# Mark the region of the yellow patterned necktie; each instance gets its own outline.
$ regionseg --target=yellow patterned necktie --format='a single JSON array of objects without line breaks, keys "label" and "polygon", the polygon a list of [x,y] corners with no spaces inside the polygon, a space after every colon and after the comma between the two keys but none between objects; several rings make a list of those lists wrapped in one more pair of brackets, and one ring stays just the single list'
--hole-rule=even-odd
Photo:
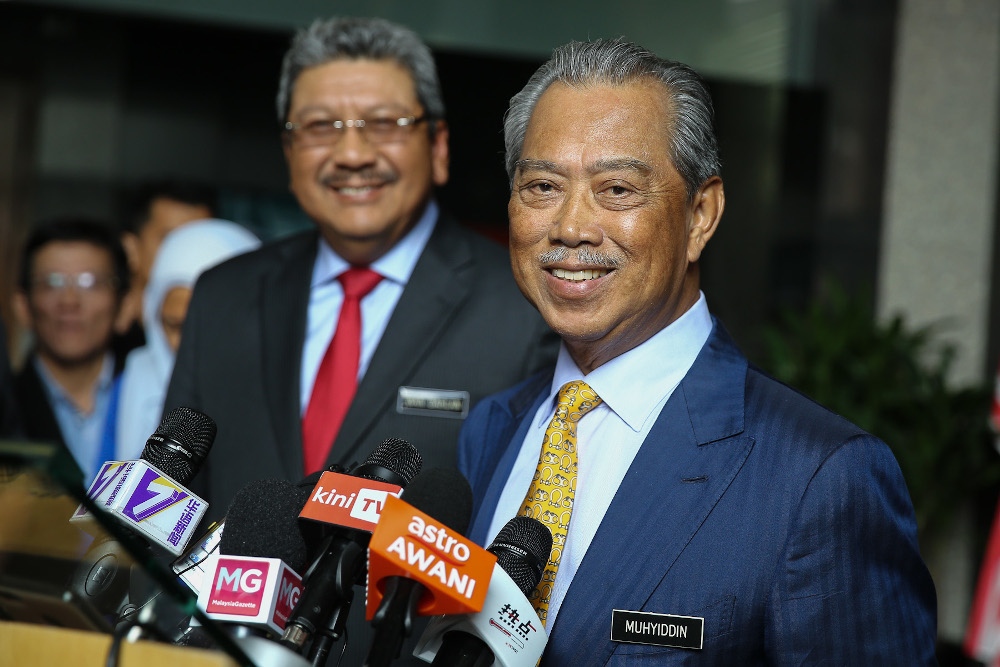
[{"label": "yellow patterned necktie", "polygon": [[564,384],[558,393],[556,411],[546,430],[536,470],[522,506],[521,514],[540,520],[548,526],[553,536],[552,550],[539,584],[531,594],[530,599],[544,625],[558,567],[566,541],[576,491],[577,473],[577,457],[576,424],[585,414],[603,401],[583,380]]}]

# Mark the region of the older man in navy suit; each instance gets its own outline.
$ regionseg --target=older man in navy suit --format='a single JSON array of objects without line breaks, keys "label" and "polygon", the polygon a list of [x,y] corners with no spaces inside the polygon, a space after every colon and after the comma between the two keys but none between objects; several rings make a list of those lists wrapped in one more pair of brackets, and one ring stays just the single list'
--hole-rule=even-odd
[{"label": "older man in navy suit", "polygon": [[550,524],[555,545],[533,602],[549,633],[542,665],[755,665],[759,664],[934,665],[935,593],[919,553],[912,506],[897,463],[884,443],[752,367],[708,309],[699,287],[699,257],[716,230],[725,205],[709,95],[699,76],[684,64],[664,60],[633,44],[618,40],[568,44],[558,49],[513,99],[505,122],[512,262],[518,286],[563,340],[557,366],[479,404],[462,428],[459,466],[472,482],[477,502],[472,537],[487,544],[510,517],[524,512]]}]

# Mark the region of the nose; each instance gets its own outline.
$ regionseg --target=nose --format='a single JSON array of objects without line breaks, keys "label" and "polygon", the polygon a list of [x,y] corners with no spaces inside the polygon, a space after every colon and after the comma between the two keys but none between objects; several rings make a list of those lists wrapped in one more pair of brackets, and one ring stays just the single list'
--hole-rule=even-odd
[{"label": "nose", "polygon": [[599,246],[603,240],[603,231],[599,223],[598,207],[590,188],[580,183],[567,189],[565,197],[556,211],[556,216],[549,231],[549,239],[553,244],[574,247],[584,244]]},{"label": "nose", "polygon": [[64,308],[71,307],[75,307],[79,305],[81,301],[81,288],[71,281],[71,282],[57,291],[57,302],[59,306]]},{"label": "nose", "polygon": [[352,127],[343,128],[343,136],[334,144],[332,153],[334,161],[340,166],[355,169],[373,165],[377,158],[377,152],[374,145],[369,141],[362,128]]}]

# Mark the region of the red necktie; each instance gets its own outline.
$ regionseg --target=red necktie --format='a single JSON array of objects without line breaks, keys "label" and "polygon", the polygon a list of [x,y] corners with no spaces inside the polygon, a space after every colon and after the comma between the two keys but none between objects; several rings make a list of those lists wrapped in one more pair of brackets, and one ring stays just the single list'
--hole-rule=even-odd
[{"label": "red necktie", "polygon": [[355,394],[360,354],[361,322],[360,300],[373,290],[382,278],[379,274],[366,267],[351,267],[337,277],[343,286],[344,297],[335,334],[321,362],[302,424],[305,475],[322,468]]}]

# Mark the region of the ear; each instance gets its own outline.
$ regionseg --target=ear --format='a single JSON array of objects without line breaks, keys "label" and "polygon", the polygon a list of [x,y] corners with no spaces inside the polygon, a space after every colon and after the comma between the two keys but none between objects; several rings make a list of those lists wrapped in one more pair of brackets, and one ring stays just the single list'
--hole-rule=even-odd
[{"label": "ear", "polygon": [[131,232],[123,232],[121,235],[121,242],[126,254],[127,259],[130,272],[134,275],[138,272],[140,261],[139,239],[137,235]]},{"label": "ear", "polygon": [[448,141],[449,143],[449,130],[446,121],[442,120],[436,121],[434,136],[431,140],[431,152],[432,180],[435,186],[442,186],[447,183],[449,176],[449,169],[450,159]]},{"label": "ear", "polygon": [[724,209],[725,197],[722,179],[718,176],[713,176],[704,182],[695,195],[691,204],[687,258],[689,263],[694,263],[698,261],[703,250],[716,231]]},{"label": "ear", "polygon": [[33,319],[31,315],[31,310],[27,295],[19,289],[13,294],[13,303],[15,316],[22,327],[29,330],[33,330]]}]

